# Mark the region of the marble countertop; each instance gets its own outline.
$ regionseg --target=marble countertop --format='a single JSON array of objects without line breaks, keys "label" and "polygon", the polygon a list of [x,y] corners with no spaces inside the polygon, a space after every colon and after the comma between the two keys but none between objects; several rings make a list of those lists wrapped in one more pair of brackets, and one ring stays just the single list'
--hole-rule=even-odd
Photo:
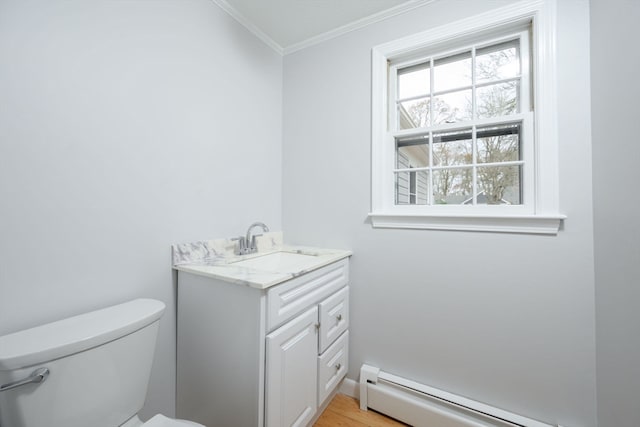
[{"label": "marble countertop", "polygon": [[265,289],[350,256],[353,252],[346,250],[317,248],[283,244],[282,232],[271,232],[257,238],[258,253],[240,256],[235,254],[235,247],[237,243],[228,239],[220,239],[173,245],[172,250],[173,269],[261,289]]}]

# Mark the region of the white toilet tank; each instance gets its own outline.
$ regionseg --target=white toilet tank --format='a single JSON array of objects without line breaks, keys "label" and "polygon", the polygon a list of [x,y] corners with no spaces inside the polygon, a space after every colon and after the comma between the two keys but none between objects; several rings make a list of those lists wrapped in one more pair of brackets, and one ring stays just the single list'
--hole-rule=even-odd
[{"label": "white toilet tank", "polygon": [[[166,308],[162,302],[149,299],[140,299],[0,337],[0,427],[118,427],[137,414],[144,404],[153,357],[159,320]],[[43,382],[26,384],[6,390],[8,385],[27,378],[39,368],[47,368],[50,374]]]}]

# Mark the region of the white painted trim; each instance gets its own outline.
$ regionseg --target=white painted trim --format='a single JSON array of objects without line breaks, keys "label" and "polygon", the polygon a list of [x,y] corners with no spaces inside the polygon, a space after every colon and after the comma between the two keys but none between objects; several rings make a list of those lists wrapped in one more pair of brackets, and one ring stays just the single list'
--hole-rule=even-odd
[{"label": "white painted trim", "polygon": [[[548,0],[539,7],[539,13],[534,16],[533,23],[534,34],[539,34],[533,37],[535,58],[534,63],[536,67],[533,71],[534,76],[543,74],[545,78],[534,78],[534,101],[536,105],[536,113],[535,130],[537,142],[535,146],[536,167],[535,174],[535,182],[543,191],[536,191],[536,214],[554,213],[559,211],[559,163],[558,154],[559,146],[557,120],[557,71],[556,30],[557,26],[556,9],[556,0]],[[542,141],[552,141],[555,143],[538,143]]]},{"label": "white painted trim", "polygon": [[345,377],[340,385],[338,389],[339,393],[343,394],[356,399],[359,399],[359,383],[356,381],[349,378]]},{"label": "white painted trim", "polygon": [[284,50],[284,55],[292,53],[340,36],[390,18],[407,12],[434,2],[436,0],[411,0],[407,2],[352,22],[342,26],[302,41],[285,47]]},{"label": "white painted trim", "polygon": [[495,9],[422,32],[376,46],[373,48],[388,58],[390,56],[397,57],[428,46],[434,43],[441,43],[458,39],[462,37],[490,30],[496,26],[501,26],[525,21],[541,13],[545,4],[555,0],[521,0],[523,1]]},{"label": "white painted trim", "polygon": [[[557,234],[564,216],[559,213],[559,189],[558,152],[555,45],[556,41],[556,0],[524,0],[512,4],[374,47],[372,52],[372,211],[370,215],[373,227],[425,229],[442,229],[544,234]],[[495,214],[474,210],[473,216],[456,210],[446,217],[441,208],[437,211],[430,206],[403,212],[393,204],[393,182],[389,178],[394,154],[391,134],[388,130],[387,105],[387,83],[388,61],[400,59],[414,52],[427,49],[436,43],[441,49],[443,44],[478,34],[489,34],[497,27],[508,28],[531,20],[533,26],[534,60],[536,66],[534,82],[536,107],[534,192],[524,197],[534,197],[534,203],[528,207],[529,211],[514,215],[512,207]]]},{"label": "white painted trim", "polygon": [[216,5],[242,25],[259,39],[276,52],[281,55],[285,54],[283,48],[276,42],[236,9],[230,5],[224,0],[212,0]]},{"label": "white painted trim", "polygon": [[509,216],[487,215],[459,215],[455,214],[439,215],[384,213],[375,212],[369,214],[373,228],[429,229],[434,230],[446,230],[515,233],[556,235],[559,231],[562,220],[567,217],[563,215],[548,216],[536,215],[515,215]]},{"label": "white painted trim", "polygon": [[385,150],[381,148],[386,146],[385,142],[386,138],[387,116],[387,112],[386,108],[377,108],[373,107],[377,105],[384,106],[388,105],[388,94],[386,89],[386,85],[380,83],[386,79],[387,67],[387,61],[385,56],[377,50],[373,48],[372,53],[372,83],[371,90],[372,104],[372,132],[371,136],[372,140],[372,185],[371,189],[372,193],[372,207],[374,211],[384,206],[385,200],[385,195],[393,191],[393,187],[380,171],[385,170],[386,166],[390,160],[387,154],[389,150]]}]

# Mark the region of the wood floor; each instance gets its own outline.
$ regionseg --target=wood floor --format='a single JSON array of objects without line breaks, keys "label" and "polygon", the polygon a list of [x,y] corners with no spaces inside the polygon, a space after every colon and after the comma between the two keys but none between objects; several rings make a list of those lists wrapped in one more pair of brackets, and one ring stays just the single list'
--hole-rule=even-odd
[{"label": "wood floor", "polygon": [[397,421],[371,410],[365,411],[360,410],[358,401],[351,397],[341,394],[337,394],[323,413],[314,425],[314,427],[376,427],[399,426],[408,426],[405,424]]}]

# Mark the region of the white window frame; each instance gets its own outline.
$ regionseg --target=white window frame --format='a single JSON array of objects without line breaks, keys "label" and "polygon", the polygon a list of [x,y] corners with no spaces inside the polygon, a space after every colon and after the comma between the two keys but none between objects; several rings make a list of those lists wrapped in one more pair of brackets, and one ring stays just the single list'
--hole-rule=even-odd
[{"label": "white window frame", "polygon": [[[398,40],[374,47],[372,51],[372,211],[369,216],[374,227],[390,228],[439,229],[546,234],[557,234],[564,216],[559,213],[558,153],[556,92],[555,25],[555,0],[529,0],[494,10]],[[425,51],[435,45],[441,46],[465,40],[475,43],[474,37],[488,37],[497,29],[503,32],[511,28],[521,27],[527,23],[531,25],[533,102],[535,106],[535,120],[533,124],[533,141],[524,141],[525,159],[529,166],[524,178],[526,204],[514,206],[450,206],[396,205],[394,184],[395,136],[405,131],[396,131],[389,127],[391,115],[389,100],[395,89],[389,87],[389,75],[396,69],[388,63]]]}]

